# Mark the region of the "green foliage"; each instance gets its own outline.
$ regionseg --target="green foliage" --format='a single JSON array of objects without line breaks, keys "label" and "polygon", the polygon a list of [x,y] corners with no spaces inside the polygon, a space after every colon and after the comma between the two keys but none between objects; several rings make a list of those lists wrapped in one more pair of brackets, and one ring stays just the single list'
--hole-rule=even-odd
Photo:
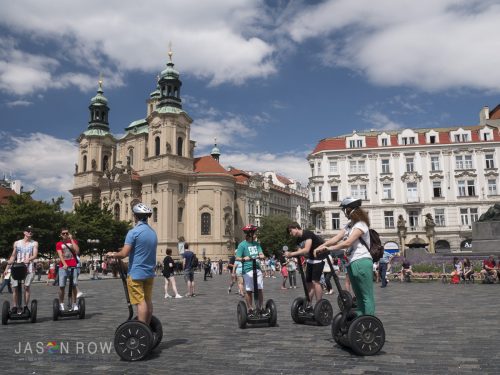
[{"label": "green foliage", "polygon": [[294,249],[296,245],[296,241],[287,234],[287,226],[291,221],[287,216],[281,215],[273,215],[262,218],[261,226],[258,233],[258,238],[264,251],[267,256],[274,254],[278,257],[281,257],[282,253],[282,248],[286,245],[290,249]]},{"label": "green foliage", "polygon": [[23,238],[23,230],[27,225],[32,225],[34,229],[34,234],[33,239],[39,242],[39,256],[43,256],[47,257],[55,248],[55,244],[58,238],[59,229],[64,219],[64,214],[61,208],[63,201],[62,196],[51,202],[45,202],[33,200],[32,197],[33,192],[24,192],[20,194],[12,196],[8,198],[8,203],[4,205],[0,205],[0,228],[2,228],[0,235],[0,257],[9,257],[12,252],[12,246],[15,241]]},{"label": "green foliage", "polygon": [[[56,256],[55,251],[56,242],[60,240],[60,231],[63,226],[68,226],[74,237],[78,240],[81,254],[89,254],[96,247],[99,256],[108,251],[115,250],[122,246],[126,234],[130,227],[130,222],[114,220],[113,215],[107,207],[101,208],[99,202],[84,202],[76,206],[74,212],[64,212],[60,209],[63,202],[62,197],[50,202],[37,201],[32,199],[33,192],[26,192],[9,198],[8,203],[0,206],[0,257],[10,257],[13,242],[23,238],[23,229],[30,224],[34,227],[34,234],[33,239],[39,242],[39,256],[48,258]],[[99,244],[88,244],[87,239],[99,239]]]}]

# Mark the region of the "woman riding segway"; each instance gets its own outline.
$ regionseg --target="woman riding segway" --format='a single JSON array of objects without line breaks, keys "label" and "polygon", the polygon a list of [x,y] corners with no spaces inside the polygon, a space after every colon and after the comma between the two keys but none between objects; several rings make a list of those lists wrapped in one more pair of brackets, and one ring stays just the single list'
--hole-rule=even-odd
[{"label": "woman riding segway", "polygon": [[335,280],[339,293],[339,302],[342,312],[335,316],[332,326],[332,335],[336,342],[344,346],[349,346],[358,355],[372,355],[380,351],[385,341],[385,332],[381,321],[375,317],[375,304],[373,288],[373,261],[369,250],[370,244],[369,218],[367,213],[361,208],[362,200],[348,197],[342,201],[340,206],[346,216],[349,220],[345,227],[335,236],[321,245],[314,251],[316,255],[328,250],[345,250],[348,260],[347,270],[356,298],[357,309],[352,311],[352,299],[347,291],[340,290],[340,283],[335,275]]}]

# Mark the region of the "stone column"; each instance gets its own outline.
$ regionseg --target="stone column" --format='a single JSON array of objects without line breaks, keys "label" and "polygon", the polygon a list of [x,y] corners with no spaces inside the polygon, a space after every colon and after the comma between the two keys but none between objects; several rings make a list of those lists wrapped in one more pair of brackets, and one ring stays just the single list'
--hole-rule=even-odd
[{"label": "stone column", "polygon": [[407,233],[406,221],[404,219],[402,215],[399,215],[397,225],[398,236],[400,245],[400,252],[403,257],[405,257],[406,256],[405,251],[405,241]]}]

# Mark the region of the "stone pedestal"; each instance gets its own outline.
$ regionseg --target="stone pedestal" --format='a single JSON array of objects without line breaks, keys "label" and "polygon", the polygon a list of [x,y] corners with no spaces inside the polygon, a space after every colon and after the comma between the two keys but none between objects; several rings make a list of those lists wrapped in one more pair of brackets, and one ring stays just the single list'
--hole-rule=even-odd
[{"label": "stone pedestal", "polygon": [[482,222],[474,222],[472,226],[472,249],[474,253],[500,254],[500,221],[484,221]]}]

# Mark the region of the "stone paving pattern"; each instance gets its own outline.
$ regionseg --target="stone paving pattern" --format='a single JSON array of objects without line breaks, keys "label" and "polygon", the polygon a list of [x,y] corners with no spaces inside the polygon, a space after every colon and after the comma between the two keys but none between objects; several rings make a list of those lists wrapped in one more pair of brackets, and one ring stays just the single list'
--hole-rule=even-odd
[{"label": "stone paving pattern", "polygon": [[[158,277],[155,282],[154,294],[155,314],[163,323],[164,337],[162,342],[147,360],[134,363],[122,362],[113,350],[102,354],[100,349],[94,354],[95,344],[111,343],[117,326],[128,317],[122,285],[119,279],[108,279],[97,281],[81,280],[80,285],[86,295],[87,315],[85,321],[72,318],[52,322],[52,303],[57,288],[36,282],[32,288],[34,296],[39,302],[37,323],[11,322],[6,326],[0,326],[0,372],[6,374],[90,373],[99,374],[162,374],[167,373],[190,374],[388,374],[500,374],[500,341],[499,337],[500,285],[444,285],[439,282],[417,283],[391,282],[385,290],[375,286],[378,316],[384,324],[386,332],[386,344],[378,356],[360,357],[336,345],[332,340],[330,326],[322,327],[294,324],[290,316],[290,306],[294,298],[303,294],[302,289],[280,291],[280,279],[265,279],[265,299],[274,298],[278,309],[278,326],[273,328],[264,327],[241,330],[237,327],[236,308],[239,298],[236,294],[227,295],[228,275],[217,276],[204,283],[201,274],[196,274],[197,297],[176,299],[163,299],[163,277]],[[64,343],[68,345],[69,354],[51,353],[47,350],[47,342]],[[186,291],[182,276],[176,276],[180,292]],[[335,314],[338,310],[335,295],[327,296],[332,302]],[[0,296],[0,303],[11,296],[4,291]],[[76,345],[83,345],[84,350],[76,353]]]}]

